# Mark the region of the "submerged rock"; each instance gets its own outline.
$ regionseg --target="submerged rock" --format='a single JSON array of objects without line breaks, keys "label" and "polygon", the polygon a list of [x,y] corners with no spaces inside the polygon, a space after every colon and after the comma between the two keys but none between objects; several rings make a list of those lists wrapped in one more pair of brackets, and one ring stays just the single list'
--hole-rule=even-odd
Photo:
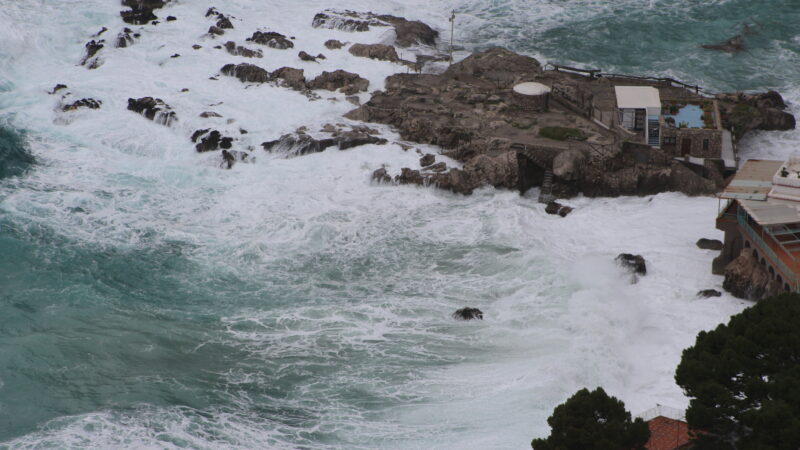
[{"label": "submerged rock", "polygon": [[138,99],[129,98],[127,109],[138,113],[155,122],[163,125],[170,126],[177,118],[176,113],[172,111],[171,107],[158,98],[148,97],[143,97]]},{"label": "submerged rock", "polygon": [[277,49],[284,49],[293,48],[294,46],[293,42],[286,38],[286,36],[276,32],[263,32],[257,31],[249,38],[247,38],[247,41],[251,41],[255,43]]},{"label": "submerged rock", "polygon": [[483,313],[480,309],[471,307],[465,307],[460,309],[459,309],[452,314],[452,317],[457,320],[471,320],[476,319],[483,320]]},{"label": "submerged rock", "polygon": [[265,83],[271,81],[272,77],[271,73],[264,69],[249,63],[242,63],[237,65],[231,64],[224,65],[220,70],[222,74],[235,77],[243,82],[248,82]]},{"label": "submerged rock", "polygon": [[377,15],[370,12],[362,13],[346,10],[342,11],[329,9],[315,15],[312,21],[312,26],[316,28],[327,28],[353,32],[366,32],[372,27],[394,27],[396,36],[395,43],[402,47],[406,47],[418,44],[434,46],[439,33],[421,21],[411,21],[404,18],[390,15]]},{"label": "submerged rock", "polygon": [[345,150],[359,146],[370,144],[382,145],[387,143],[387,140],[370,134],[362,130],[355,129],[348,131],[335,133],[331,138],[316,139],[304,133],[288,134],[281,136],[279,139],[262,143],[262,147],[267,151],[273,153],[283,153],[288,156],[297,156],[324,151],[326,149],[335,146],[340,150]]},{"label": "submerged rock", "polygon": [[196,142],[200,138],[200,142],[195,147],[196,151],[201,153],[221,149],[231,149],[233,138],[229,137],[224,137],[219,131],[206,129],[204,130],[198,130],[193,133],[192,138],[192,142]]},{"label": "submerged rock", "polygon": [[80,64],[85,66],[90,69],[98,68],[100,64],[96,56],[98,52],[104,48],[105,40],[94,41],[96,40],[91,40],[85,44],[86,53],[82,60]]},{"label": "submerged rock", "polygon": [[48,94],[52,95],[58,92],[59,90],[68,88],[67,87],[67,85],[63,84],[56,84],[52,90],[53,91],[49,91]]},{"label": "submerged rock", "polygon": [[324,44],[326,48],[333,50],[337,49],[341,49],[344,45],[343,43],[339,41],[334,39],[329,39],[331,40],[327,40]]},{"label": "submerged rock", "polygon": [[303,69],[299,69],[288,67],[283,67],[272,72],[271,77],[276,80],[280,80],[280,83],[286,87],[296,90],[301,91],[307,88]]},{"label": "submerged rock", "polygon": [[237,56],[241,56],[251,58],[262,58],[263,54],[261,50],[254,50],[241,46],[237,46],[235,42],[229,41],[224,44],[224,47],[229,54]]},{"label": "submerged rock", "polygon": [[434,164],[435,160],[435,155],[429,153],[422,156],[419,161],[421,167],[426,167],[431,165]]},{"label": "submerged rock", "polygon": [[743,39],[741,35],[736,35],[729,39],[724,42],[716,44],[704,44],[700,47],[707,49],[718,50],[730,53],[734,53],[746,50],[743,44]]},{"label": "submerged rock", "polygon": [[137,34],[133,32],[130,28],[124,28],[117,36],[115,43],[116,48],[124,48],[128,47],[134,43],[134,38]]},{"label": "submerged rock", "polygon": [[221,154],[222,160],[220,164],[221,168],[231,169],[236,162],[245,162],[243,163],[255,162],[255,158],[246,152],[240,151],[230,150],[222,150]]},{"label": "submerged rock", "polygon": [[304,61],[311,62],[316,62],[316,57],[313,56],[304,51],[300,51],[298,55],[299,58]]},{"label": "submerged rock", "polygon": [[144,25],[159,18],[154,14],[152,9],[144,8],[142,9],[134,9],[121,11],[120,14],[123,21],[129,24],[136,25]]},{"label": "submerged rock", "polygon": [[385,167],[381,167],[383,168],[376,169],[373,173],[371,177],[372,180],[379,183],[392,183],[392,177],[388,173]]}]

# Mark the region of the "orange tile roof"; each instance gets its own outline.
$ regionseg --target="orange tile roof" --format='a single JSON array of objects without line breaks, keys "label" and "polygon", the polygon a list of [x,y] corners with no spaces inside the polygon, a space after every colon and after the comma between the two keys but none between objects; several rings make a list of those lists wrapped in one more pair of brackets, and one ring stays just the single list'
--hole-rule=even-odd
[{"label": "orange tile roof", "polygon": [[659,416],[647,422],[651,435],[649,440],[644,447],[648,450],[674,450],[689,442],[689,437],[688,424],[685,422],[668,418],[663,416]]}]

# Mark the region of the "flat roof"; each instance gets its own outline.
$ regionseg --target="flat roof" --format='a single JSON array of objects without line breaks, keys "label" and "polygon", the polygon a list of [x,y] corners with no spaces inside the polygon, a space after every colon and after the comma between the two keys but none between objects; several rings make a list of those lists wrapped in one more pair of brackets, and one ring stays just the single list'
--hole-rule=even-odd
[{"label": "flat roof", "polygon": [[550,87],[538,82],[524,82],[514,86],[513,89],[516,92],[523,95],[539,95],[547,93],[551,91]]},{"label": "flat roof", "polygon": [[747,212],[758,224],[763,226],[794,223],[800,222],[800,210],[796,207],[800,205],[796,202],[780,202],[771,199],[767,201],[749,200],[739,200],[739,204],[742,205]]},{"label": "flat roof", "polygon": [[618,108],[631,108],[635,109],[654,108],[661,108],[661,103],[658,89],[650,86],[615,86],[617,105]]},{"label": "flat roof", "polygon": [[763,201],[767,200],[767,196],[772,188],[772,178],[782,165],[784,161],[772,160],[758,160],[752,159],[746,161],[738,171],[732,180],[720,195],[720,198],[728,199],[751,200]]}]

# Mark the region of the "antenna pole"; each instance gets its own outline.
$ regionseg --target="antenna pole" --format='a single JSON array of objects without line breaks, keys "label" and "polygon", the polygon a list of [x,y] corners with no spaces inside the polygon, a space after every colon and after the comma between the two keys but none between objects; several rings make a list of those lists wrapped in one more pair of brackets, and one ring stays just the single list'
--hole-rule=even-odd
[{"label": "antenna pole", "polygon": [[455,12],[453,9],[449,20],[451,23],[451,30],[450,49],[450,53],[449,64],[452,65],[453,61],[453,42],[454,28],[455,16]]}]

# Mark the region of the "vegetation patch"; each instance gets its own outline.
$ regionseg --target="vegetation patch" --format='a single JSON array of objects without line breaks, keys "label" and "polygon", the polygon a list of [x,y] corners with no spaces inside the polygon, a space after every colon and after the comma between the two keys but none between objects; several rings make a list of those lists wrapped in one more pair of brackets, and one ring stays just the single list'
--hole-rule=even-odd
[{"label": "vegetation patch", "polygon": [[554,126],[556,127],[544,127],[539,130],[539,136],[542,137],[560,141],[573,140],[578,140],[580,141],[588,139],[581,130],[574,128]]}]

